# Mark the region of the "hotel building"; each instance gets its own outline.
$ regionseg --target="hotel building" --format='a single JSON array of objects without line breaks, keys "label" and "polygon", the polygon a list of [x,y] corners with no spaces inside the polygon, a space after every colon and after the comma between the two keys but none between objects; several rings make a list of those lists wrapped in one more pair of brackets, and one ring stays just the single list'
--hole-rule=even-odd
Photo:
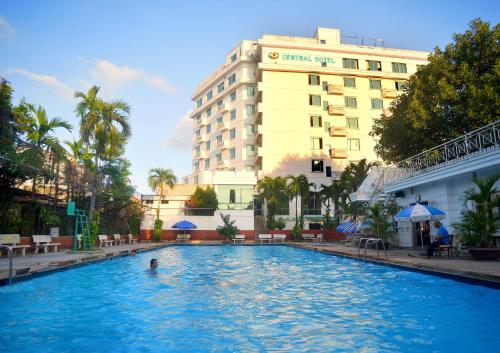
[{"label": "hotel building", "polygon": [[255,171],[257,177],[295,174],[304,174],[314,183],[328,183],[350,162],[366,158],[370,161],[378,159],[374,152],[375,141],[369,134],[374,123],[403,89],[407,81],[420,65],[427,64],[427,52],[341,43],[339,29],[318,28],[313,38],[266,35],[255,41],[244,40],[227,55],[225,63],[195,88],[192,98],[196,106],[190,115],[194,122],[192,175],[187,178],[188,182],[203,183],[204,171]]}]

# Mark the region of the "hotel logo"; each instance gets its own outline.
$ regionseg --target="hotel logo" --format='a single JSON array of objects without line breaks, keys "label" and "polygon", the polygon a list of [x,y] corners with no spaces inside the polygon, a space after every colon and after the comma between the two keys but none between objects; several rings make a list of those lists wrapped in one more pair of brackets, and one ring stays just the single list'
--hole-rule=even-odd
[{"label": "hotel logo", "polygon": [[275,52],[270,52],[268,55],[269,58],[271,59],[275,59],[279,58],[279,53]]}]

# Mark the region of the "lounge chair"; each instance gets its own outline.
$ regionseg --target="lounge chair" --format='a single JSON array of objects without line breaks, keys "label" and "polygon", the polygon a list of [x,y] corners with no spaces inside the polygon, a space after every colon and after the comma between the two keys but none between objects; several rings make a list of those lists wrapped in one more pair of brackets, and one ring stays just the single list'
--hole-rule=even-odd
[{"label": "lounge chair", "polygon": [[115,246],[121,245],[125,245],[126,240],[124,239],[122,239],[120,234],[114,234],[113,237],[114,243],[115,241]]},{"label": "lounge chair", "polygon": [[233,237],[233,243],[238,243],[236,242],[244,243],[245,241],[245,235],[243,234],[238,234]]},{"label": "lounge chair", "polygon": [[313,242],[315,238],[315,235],[313,234],[302,234],[302,238],[307,242],[307,241],[311,241]]},{"label": "lounge chair", "polygon": [[45,254],[49,252],[49,247],[53,247],[55,253],[56,253],[59,245],[62,245],[59,243],[53,243],[50,235],[33,235],[32,238],[35,245],[35,254],[37,254],[40,248],[43,248]]},{"label": "lounge chair", "polygon": [[260,243],[266,242],[271,243],[272,237],[272,235],[270,234],[258,234],[258,240],[260,240]]},{"label": "lounge chair", "polygon": [[104,245],[106,247],[112,246],[114,240],[108,240],[108,236],[104,234],[100,234],[102,235],[98,235],[99,243],[99,247],[102,247]]},{"label": "lounge chair", "polygon": [[[12,254],[15,255],[16,249],[21,249],[21,255],[24,256],[26,255],[26,248],[28,248],[31,246],[27,245],[19,245],[20,241],[20,235],[18,234],[0,234],[0,245],[5,245],[9,246],[12,250]],[[1,256],[1,251],[0,254]]]},{"label": "lounge chair", "polygon": [[128,241],[130,245],[132,244],[136,244],[137,242],[137,238],[134,238],[132,234],[128,234],[127,237]]},{"label": "lounge chair", "polygon": [[188,242],[190,239],[190,234],[177,234],[176,241],[179,243],[188,243]]},{"label": "lounge chair", "polygon": [[286,240],[286,234],[273,234],[273,240],[275,243],[279,242],[284,243]]}]

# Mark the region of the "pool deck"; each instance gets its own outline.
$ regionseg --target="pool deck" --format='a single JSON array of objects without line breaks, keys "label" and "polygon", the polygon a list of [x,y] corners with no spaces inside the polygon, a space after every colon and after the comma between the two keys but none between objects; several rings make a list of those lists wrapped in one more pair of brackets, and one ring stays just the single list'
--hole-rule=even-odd
[{"label": "pool deck", "polygon": [[[380,259],[378,259],[376,250],[368,250],[366,258],[370,261],[378,261],[411,269],[423,270],[445,275],[457,276],[466,279],[478,280],[490,282],[500,287],[500,261],[476,261],[466,256],[450,259],[445,255],[440,258],[428,259],[422,255],[423,250],[414,250],[394,249],[387,251],[388,259],[386,260],[382,250],[380,254]],[[149,243],[145,242],[140,244],[116,246],[100,248],[96,251],[76,254],[70,251],[44,254],[28,254],[24,256],[14,256],[13,261],[14,277],[27,278],[56,270],[117,257],[129,255],[132,250],[140,252],[176,244],[174,243]],[[338,243],[329,243],[317,244],[298,242],[285,243],[292,246],[329,253],[358,259],[358,250],[354,247],[348,247]],[[0,285],[5,283],[5,279],[8,279],[9,260],[4,255],[0,260]],[[213,242],[202,242],[190,243],[194,245],[210,245],[223,244],[217,240]],[[253,242],[246,242],[246,245],[253,245]]]}]

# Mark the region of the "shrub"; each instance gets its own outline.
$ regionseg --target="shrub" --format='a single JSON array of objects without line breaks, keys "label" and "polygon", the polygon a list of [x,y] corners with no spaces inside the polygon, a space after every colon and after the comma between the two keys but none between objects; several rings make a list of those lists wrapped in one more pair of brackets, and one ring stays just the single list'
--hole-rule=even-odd
[{"label": "shrub", "polygon": [[159,242],[163,224],[163,221],[160,219],[156,219],[154,224],[153,239],[155,242]]},{"label": "shrub", "polygon": [[233,240],[234,236],[240,233],[239,229],[234,225],[235,221],[230,219],[230,215],[229,214],[225,215],[221,212],[220,214],[223,224],[222,226],[218,226],[216,230],[217,230],[220,235],[228,239]]},{"label": "shrub", "polygon": [[323,229],[333,229],[335,225],[335,224],[330,214],[330,212],[326,212],[322,217]]},{"label": "shrub", "polygon": [[195,208],[199,208],[218,209],[218,203],[217,196],[213,187],[208,186],[204,189],[198,186],[193,196],[192,201],[192,206]]},{"label": "shrub", "polygon": [[302,230],[299,223],[296,223],[293,228],[292,233],[294,240],[298,241],[299,240],[301,239],[301,234]]},{"label": "shrub", "polygon": [[91,234],[92,244],[95,244],[97,240],[98,236],[100,232],[100,224],[101,216],[99,212],[98,211],[94,211],[93,214],[91,230]]},{"label": "shrub", "polygon": [[283,229],[286,227],[286,221],[281,217],[274,221],[274,229],[282,230]]}]

